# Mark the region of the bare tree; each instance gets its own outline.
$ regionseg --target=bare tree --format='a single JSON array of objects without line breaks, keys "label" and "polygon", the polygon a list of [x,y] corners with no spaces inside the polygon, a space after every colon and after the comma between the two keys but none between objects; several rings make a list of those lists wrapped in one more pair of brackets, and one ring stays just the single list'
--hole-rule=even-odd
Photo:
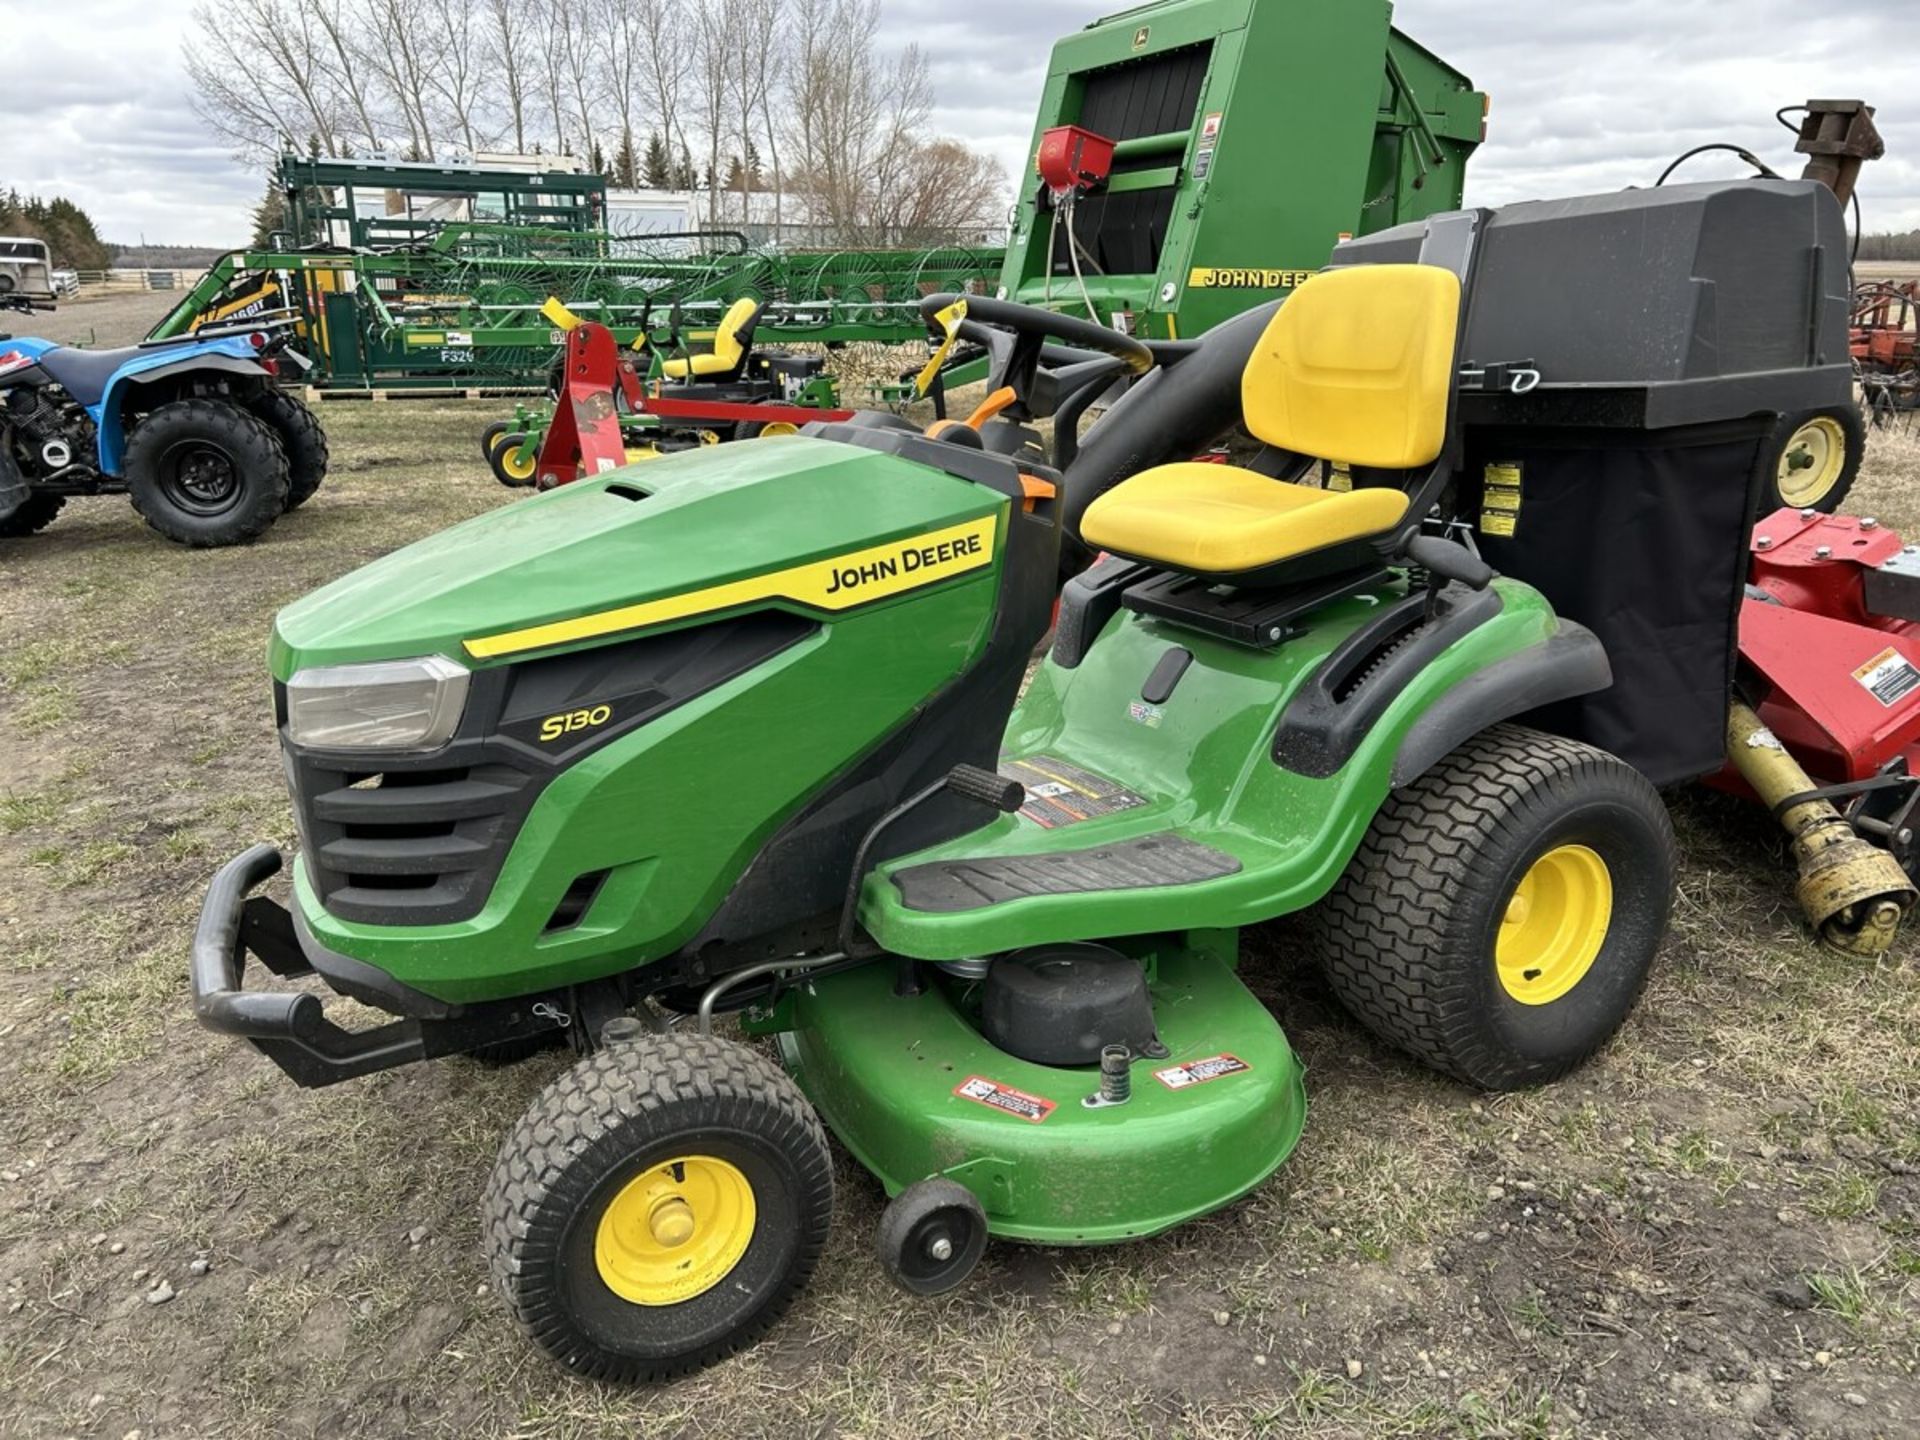
[{"label": "bare tree", "polygon": [[684,118],[683,105],[690,62],[688,35],[684,10],[673,0],[630,0],[643,37],[641,80],[654,99],[668,153],[675,158],[691,150]]},{"label": "bare tree", "polygon": [[409,139],[409,155],[416,159],[431,159],[435,153],[434,123],[427,110],[427,100],[432,90],[431,55],[437,39],[431,34],[429,14],[411,0],[361,0],[364,31],[360,54],[371,72],[380,80],[387,102],[396,111]]},{"label": "bare tree", "polygon": [[303,146],[306,136],[317,136],[325,154],[337,154],[342,104],[324,60],[327,41],[310,9],[298,0],[236,0],[217,9],[203,4],[192,12],[197,39],[185,48],[185,63],[196,92],[195,108],[214,131],[233,141],[242,153],[257,158],[280,149]]},{"label": "bare tree", "polygon": [[729,123],[729,78],[736,64],[741,25],[740,0],[705,0],[699,5],[696,29],[695,76],[697,82],[697,121],[707,149],[708,216],[717,218],[719,190],[723,179],[721,171],[722,148],[735,129]]},{"label": "bare tree", "polygon": [[480,31],[486,17],[477,13],[473,0],[430,0],[431,27],[441,37],[431,54],[430,82],[447,128],[458,134],[469,157],[485,143],[484,116],[491,89],[486,83],[486,50]]},{"label": "bare tree", "polygon": [[[356,38],[356,17],[347,9],[346,0],[308,0],[315,20],[326,40],[325,66],[347,104],[369,151],[382,149],[382,139],[371,112],[370,93],[359,64],[360,47]],[[297,5],[303,0],[291,0]]]},{"label": "bare tree", "polygon": [[629,0],[597,0],[591,12],[593,25],[598,35],[598,59],[603,77],[602,94],[610,104],[621,142],[630,148],[649,115],[641,100],[646,71],[644,55],[648,32],[642,6]]},{"label": "bare tree", "polygon": [[500,80],[510,119],[516,153],[526,153],[528,91],[522,66],[530,27],[525,12],[525,0],[486,0],[487,39],[486,54]]}]

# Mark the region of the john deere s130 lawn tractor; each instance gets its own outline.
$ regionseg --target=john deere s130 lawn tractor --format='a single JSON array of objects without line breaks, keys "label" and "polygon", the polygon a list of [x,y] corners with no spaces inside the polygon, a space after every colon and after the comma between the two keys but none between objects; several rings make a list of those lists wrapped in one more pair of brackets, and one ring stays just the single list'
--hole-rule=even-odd
[{"label": "john deere s130 lawn tractor", "polygon": [[[759,1336],[795,1298],[823,1249],[834,1201],[829,1128],[889,1193],[879,1260],[908,1289],[933,1293],[963,1280],[992,1236],[1065,1247],[1147,1237],[1244,1196],[1288,1157],[1305,1119],[1301,1068],[1274,1019],[1235,976],[1238,931],[1301,910],[1337,994],[1376,1033],[1467,1083],[1498,1089],[1551,1081],[1604,1045],[1634,1005],[1666,925],[1675,849],[1655,785],[1719,766],[1744,537],[1761,443],[1780,412],[1824,400],[1835,373],[1808,342],[1845,270],[1838,206],[1816,185],[1695,186],[1438,218],[1355,244],[1293,296],[1185,344],[1152,344],[1036,308],[971,298],[960,328],[993,355],[992,397],[971,419],[922,430],[885,415],[666,458],[539,496],[395,553],[285,609],[274,624],[269,664],[301,840],[289,909],[253,892],[283,861],[262,845],[229,862],[208,892],[192,964],[199,1018],[253,1043],[305,1086],[462,1051],[504,1056],[562,1035],[579,1055],[504,1141],[482,1208],[498,1290],[539,1347],[587,1375],[656,1378],[710,1362]],[[247,956],[392,1013],[389,1025],[348,1031],[310,989],[246,989]],[[1240,424],[1267,447],[1242,468],[1189,460]],[[1125,373],[1138,379],[1077,448],[1072,417]],[[1650,528],[1597,564],[1598,528],[1626,517]],[[1062,550],[1101,557],[1059,592]],[[712,1033],[719,1010],[742,1011],[747,1042]],[[1052,650],[1021,690],[1060,597]],[[1547,603],[1550,583],[1592,627]],[[1054,415],[1050,451],[1027,421]]]}]

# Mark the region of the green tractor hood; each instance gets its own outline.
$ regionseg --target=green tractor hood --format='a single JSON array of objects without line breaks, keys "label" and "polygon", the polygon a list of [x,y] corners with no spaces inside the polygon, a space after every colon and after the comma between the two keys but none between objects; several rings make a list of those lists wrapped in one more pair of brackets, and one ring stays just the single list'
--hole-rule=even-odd
[{"label": "green tractor hood", "polygon": [[279,681],[306,667],[440,654],[470,667],[765,603],[833,612],[923,583],[933,570],[955,574],[992,563],[1003,498],[977,485],[895,456],[811,437],[780,437],[709,448],[625,469],[501,507],[373,562],[287,606],[275,619],[269,666]]}]

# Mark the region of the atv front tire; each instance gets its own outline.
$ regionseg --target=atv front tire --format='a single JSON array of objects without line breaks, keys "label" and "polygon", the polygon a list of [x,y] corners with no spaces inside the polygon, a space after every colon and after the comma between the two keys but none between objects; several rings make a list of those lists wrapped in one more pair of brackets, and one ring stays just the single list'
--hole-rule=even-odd
[{"label": "atv front tire", "polygon": [[325,433],[313,411],[295,396],[275,388],[268,388],[249,401],[248,409],[271,427],[279,438],[287,459],[289,488],[285,510],[292,511],[312,497],[322,485],[328,471],[330,456]]},{"label": "atv front tire", "polygon": [[760,1336],[785,1312],[810,1275],[827,1240],[833,1204],[832,1168],[824,1130],[797,1086],[764,1056],[739,1044],[707,1036],[669,1034],[608,1046],[561,1075],[542,1093],[503,1143],[482,1206],[484,1240],[495,1281],[520,1327],[547,1355],[583,1375],[617,1381],[656,1380],[687,1372],[729,1356]]},{"label": "atv front tire", "polygon": [[1504,724],[1482,733],[1385,801],[1340,880],[1311,916],[1318,959],[1339,1000],[1372,1032],[1434,1068],[1488,1090],[1509,1090],[1554,1080],[1582,1064],[1620,1028],[1640,995],[1667,923],[1676,863],[1670,820],[1653,786],[1628,764],[1591,746]]},{"label": "atv front tire", "polygon": [[125,475],[134,507],[154,530],[171,540],[196,548],[243,544],[261,536],[287,508],[290,490],[288,458],[272,427],[235,403],[209,399],[188,399],[165,404],[137,423],[127,445]]}]

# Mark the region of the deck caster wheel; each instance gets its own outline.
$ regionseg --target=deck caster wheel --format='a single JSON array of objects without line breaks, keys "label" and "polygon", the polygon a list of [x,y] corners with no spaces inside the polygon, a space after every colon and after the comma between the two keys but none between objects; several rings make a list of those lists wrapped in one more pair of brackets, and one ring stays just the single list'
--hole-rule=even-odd
[{"label": "deck caster wheel", "polygon": [[909,1293],[925,1296],[941,1294],[963,1283],[975,1269],[985,1251],[988,1235],[985,1211],[973,1193],[962,1184],[944,1177],[933,1177],[908,1186],[888,1204],[877,1229],[876,1246],[879,1258],[889,1277]]},{"label": "deck caster wheel", "polygon": [[563,1073],[542,1092],[503,1143],[482,1206],[483,1236],[496,1286],[523,1330],[550,1357],[580,1374],[608,1380],[660,1380],[730,1356],[763,1334],[793,1302],[814,1268],[828,1235],[833,1199],[832,1165],[823,1127],[795,1084],[763,1055],[740,1044],[702,1035],[661,1035],[607,1047]]}]

